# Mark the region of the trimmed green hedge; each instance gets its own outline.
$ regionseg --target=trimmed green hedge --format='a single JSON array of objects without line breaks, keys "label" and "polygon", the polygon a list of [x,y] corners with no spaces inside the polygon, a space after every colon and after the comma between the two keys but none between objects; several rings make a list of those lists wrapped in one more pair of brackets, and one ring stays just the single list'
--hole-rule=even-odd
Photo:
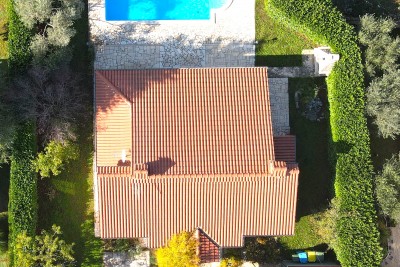
[{"label": "trimmed green hedge", "polygon": [[[32,124],[27,123],[19,128],[16,134],[15,142],[13,146],[13,152],[11,158],[10,180],[9,201],[8,213],[9,217],[9,243],[11,248],[13,247],[16,236],[23,231],[26,231],[29,236],[34,236],[36,231],[38,206],[37,191],[37,175],[33,167],[32,162],[36,153],[36,138],[34,132],[34,128]],[[10,251],[10,261],[12,264],[12,248]]]},{"label": "trimmed green hedge", "polygon": [[20,20],[14,9],[13,0],[8,0],[7,10],[8,14],[9,23],[8,28],[8,44],[9,56],[8,63],[10,71],[13,73],[22,69],[25,69],[31,60],[31,52],[29,47],[32,34],[30,30],[26,28]]},{"label": "trimmed green hedge", "polygon": [[336,155],[336,163],[335,192],[340,204],[341,217],[337,223],[338,235],[338,246],[334,249],[342,266],[379,266],[382,258],[382,249],[379,244],[379,233],[377,227],[377,218],[374,203],[373,180],[368,129],[364,109],[364,80],[361,53],[357,44],[357,38],[352,27],[348,25],[341,14],[332,4],[330,0],[266,0],[266,10],[274,18],[290,27],[306,34],[317,42],[328,45],[336,52],[340,54],[341,58],[334,68],[327,80],[330,109],[330,121],[333,149]]}]

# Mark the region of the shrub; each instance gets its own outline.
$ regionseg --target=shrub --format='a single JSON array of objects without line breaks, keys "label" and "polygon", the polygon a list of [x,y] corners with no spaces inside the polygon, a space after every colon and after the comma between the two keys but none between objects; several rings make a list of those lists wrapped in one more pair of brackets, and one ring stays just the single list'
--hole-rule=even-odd
[{"label": "shrub", "polygon": [[8,29],[8,45],[9,57],[8,62],[11,73],[15,73],[15,72],[25,68],[29,63],[31,59],[31,53],[29,47],[32,33],[20,20],[14,9],[14,4],[13,0],[8,0],[8,4],[7,9],[9,22]]},{"label": "shrub", "polygon": [[353,216],[340,216],[336,222],[337,238],[336,255],[343,266],[378,266],[382,258],[382,249],[379,245],[379,233],[377,227],[377,218],[374,203],[372,168],[367,125],[364,107],[364,98],[363,69],[360,50],[357,44],[357,38],[352,27],[346,23],[340,12],[335,9],[330,0],[266,0],[267,10],[272,17],[301,32],[306,34],[317,42],[328,45],[336,52],[340,54],[341,58],[336,64],[327,80],[328,92],[328,98],[330,106],[330,122],[332,141],[332,149],[336,154],[336,163],[335,192],[339,202],[339,213],[343,215],[348,214]]},{"label": "shrub", "polygon": [[29,236],[25,231],[19,234],[18,235],[15,242],[15,266],[21,267],[42,266],[61,266],[70,267],[74,266],[75,261],[73,256],[73,252],[72,248],[74,244],[67,244],[64,240],[60,239],[62,233],[59,226],[53,225],[51,232],[43,230],[40,235],[33,237]]},{"label": "shrub", "polygon": [[[9,206],[8,210],[9,220],[9,241],[10,247],[14,248],[14,243],[18,234],[24,232],[31,237],[35,234],[37,221],[37,177],[32,165],[32,161],[34,158],[36,151],[36,142],[33,124],[27,123],[17,129],[11,159],[10,179],[9,198]],[[13,263],[13,250],[11,250],[11,263]]]},{"label": "shrub", "polygon": [[194,267],[199,265],[200,260],[196,252],[198,247],[198,243],[197,239],[193,235],[193,233],[187,232],[182,232],[172,236],[165,247],[159,248],[156,252],[157,263],[159,267],[170,267],[177,266]]},{"label": "shrub", "polygon": [[246,260],[253,262],[262,263],[277,263],[280,259],[280,250],[277,241],[272,237],[245,237],[244,251],[246,256]]},{"label": "shrub", "polygon": [[222,259],[221,264],[220,262],[220,267],[240,267],[243,263],[243,261],[234,257],[228,257],[230,258],[226,258]]},{"label": "shrub", "polygon": [[52,141],[48,143],[43,152],[40,152],[37,157],[33,162],[36,172],[39,172],[41,177],[50,177],[51,173],[54,175],[60,174],[62,169],[64,165],[68,163],[72,160],[76,160],[79,155],[79,150],[78,146],[70,142],[63,143],[55,141]]}]

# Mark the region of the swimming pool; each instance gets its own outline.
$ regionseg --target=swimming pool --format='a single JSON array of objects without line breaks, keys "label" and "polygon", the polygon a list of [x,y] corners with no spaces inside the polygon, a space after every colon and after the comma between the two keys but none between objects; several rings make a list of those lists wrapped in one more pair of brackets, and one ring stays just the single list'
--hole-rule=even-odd
[{"label": "swimming pool", "polygon": [[111,21],[142,20],[206,20],[210,19],[210,10],[213,8],[217,8],[222,7],[227,0],[105,0],[106,4],[106,20]]}]

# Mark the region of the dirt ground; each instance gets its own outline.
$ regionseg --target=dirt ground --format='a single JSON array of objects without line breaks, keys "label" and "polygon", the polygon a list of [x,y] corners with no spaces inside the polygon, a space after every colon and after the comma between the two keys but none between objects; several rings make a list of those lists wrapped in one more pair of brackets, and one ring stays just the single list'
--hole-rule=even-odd
[{"label": "dirt ground", "polygon": [[400,267],[400,224],[395,227],[391,228],[391,236],[389,240],[388,247],[389,251],[387,256],[383,261],[381,265],[381,266],[386,267]]}]

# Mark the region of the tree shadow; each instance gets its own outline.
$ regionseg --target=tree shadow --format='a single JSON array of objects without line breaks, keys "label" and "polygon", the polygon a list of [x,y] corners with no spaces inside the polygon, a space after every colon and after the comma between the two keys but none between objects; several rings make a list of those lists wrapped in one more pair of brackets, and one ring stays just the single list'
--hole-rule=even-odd
[{"label": "tree shadow", "polygon": [[176,162],[169,158],[165,157],[160,157],[158,160],[150,162],[147,163],[148,169],[148,174],[149,176],[154,175],[162,175],[167,173],[169,169],[176,165]]}]

